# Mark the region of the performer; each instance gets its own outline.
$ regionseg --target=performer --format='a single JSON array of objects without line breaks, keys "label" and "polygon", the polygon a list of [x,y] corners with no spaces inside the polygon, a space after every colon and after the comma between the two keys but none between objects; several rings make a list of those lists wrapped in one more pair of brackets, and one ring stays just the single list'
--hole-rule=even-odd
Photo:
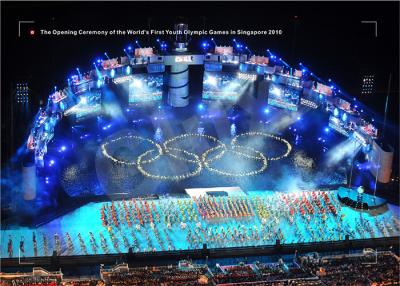
[{"label": "performer", "polygon": [[8,252],[10,259],[13,255],[12,240],[11,235],[9,235],[8,248]]}]

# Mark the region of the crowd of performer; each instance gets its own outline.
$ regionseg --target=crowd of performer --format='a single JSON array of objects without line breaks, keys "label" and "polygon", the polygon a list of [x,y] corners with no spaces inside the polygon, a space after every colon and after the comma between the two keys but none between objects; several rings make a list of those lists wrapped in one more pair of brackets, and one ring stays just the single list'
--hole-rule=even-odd
[{"label": "crowd of performer", "polygon": [[[42,233],[40,243],[34,230],[32,234],[33,255],[51,255],[54,250],[59,255],[111,253],[126,252],[130,247],[134,252],[163,251],[181,249],[200,249],[205,243],[209,248],[224,247],[267,245],[275,244],[278,239],[282,243],[295,243],[339,240],[361,238],[386,237],[398,234],[400,230],[399,220],[395,217],[378,216],[372,217],[367,213],[360,212],[357,217],[346,218],[347,212],[343,210],[333,191],[311,191],[294,193],[276,193],[260,196],[202,196],[194,198],[164,198],[157,200],[136,199],[106,202],[101,204],[98,218],[101,222],[102,230],[94,232],[89,225],[87,233],[70,234],[68,231],[62,234],[54,233],[53,238],[49,240],[46,234]],[[22,235],[19,240],[19,254],[15,253],[13,239],[10,234],[8,241],[8,257],[25,256],[25,239]]]}]

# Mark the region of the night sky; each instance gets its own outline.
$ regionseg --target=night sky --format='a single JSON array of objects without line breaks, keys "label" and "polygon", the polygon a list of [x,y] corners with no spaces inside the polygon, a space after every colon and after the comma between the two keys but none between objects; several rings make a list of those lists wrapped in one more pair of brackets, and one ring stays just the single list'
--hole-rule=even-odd
[{"label": "night sky", "polygon": [[[11,84],[28,78],[32,89],[32,113],[36,112],[39,99],[46,99],[55,85],[64,86],[67,77],[79,66],[82,71],[89,69],[95,58],[104,56],[106,50],[110,57],[123,55],[123,48],[137,40],[144,46],[156,46],[155,38],[127,36],[103,37],[74,37],[70,36],[60,37],[38,35],[40,29],[87,29],[91,30],[108,29],[147,29],[149,24],[152,29],[171,29],[178,16],[186,17],[190,29],[213,29],[217,30],[234,29],[254,30],[277,29],[283,30],[283,35],[277,36],[235,37],[244,43],[256,54],[265,55],[267,47],[294,67],[301,62],[324,80],[330,78],[345,91],[359,98],[379,113],[383,113],[386,90],[389,73],[393,75],[390,99],[390,120],[398,125],[399,95],[398,81],[399,75],[399,2],[283,2],[279,3],[259,2],[150,2],[73,2],[67,3],[45,2],[2,2],[2,115],[9,105]],[[362,70],[376,75],[377,85],[377,93],[367,98],[359,97]],[[34,20],[35,24],[24,26],[21,31],[22,36],[18,39],[18,20]],[[217,44],[232,45],[232,37],[215,37]],[[378,21],[378,37],[374,38],[374,24],[361,24],[362,20]],[[190,45],[193,50],[200,48],[200,37],[193,37]],[[2,133],[7,130],[7,118],[2,117]],[[28,35],[31,28],[37,32],[35,36]],[[30,122],[20,128],[27,129]],[[173,40],[163,36],[161,40]]]}]

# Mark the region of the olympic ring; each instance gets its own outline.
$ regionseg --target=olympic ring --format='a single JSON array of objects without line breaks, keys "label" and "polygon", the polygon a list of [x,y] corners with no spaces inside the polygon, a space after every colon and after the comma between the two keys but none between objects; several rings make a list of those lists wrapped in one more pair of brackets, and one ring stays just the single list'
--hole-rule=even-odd
[{"label": "olympic ring", "polygon": [[[251,176],[256,175],[263,172],[267,167],[268,163],[267,164],[268,161],[264,154],[263,154],[259,151],[255,150],[252,148],[245,147],[241,146],[235,146],[235,149],[246,149],[251,150],[255,152],[260,156],[256,157],[250,156],[245,153],[239,152],[234,150],[234,148],[228,150],[226,151],[231,152],[237,155],[245,157],[249,159],[252,159],[261,160],[263,164],[262,165],[258,170],[245,172],[246,173],[233,173],[219,170],[219,169],[211,167],[209,163],[209,160],[207,160],[208,153],[211,152],[210,149],[203,153],[203,154],[202,158],[206,168],[210,171],[221,175],[235,177],[240,177]],[[217,146],[214,150],[218,148]],[[222,157],[221,155],[219,158]]]},{"label": "olympic ring", "polygon": [[111,140],[101,145],[101,149],[104,156],[116,163],[128,165],[136,165],[135,161],[131,162],[128,162],[120,160],[114,157],[109,154],[107,148],[105,147],[111,143],[114,143],[123,139],[127,138],[131,139],[132,138],[137,140],[146,141],[155,146],[158,151],[158,154],[153,158],[142,163],[149,163],[158,159],[162,154],[162,150],[161,146],[157,143],[147,138],[131,135],[128,135],[120,137]]},{"label": "olympic ring", "polygon": [[[185,150],[178,150],[181,151],[186,155],[191,156],[195,159],[190,161],[190,162],[194,163],[198,166],[197,167],[194,171],[182,174],[183,175],[173,175],[169,176],[161,175],[155,175],[148,172],[142,167],[142,158],[155,151],[156,150],[152,149],[145,152],[139,156],[137,160],[137,164],[136,164],[139,171],[145,176],[153,179],[177,181],[185,179],[196,176],[200,173],[202,169],[202,165],[197,155],[192,153]],[[189,159],[185,161],[189,162]],[[168,152],[165,153],[168,154]]]},{"label": "olympic ring", "polygon": [[283,158],[288,156],[291,151],[292,148],[290,143],[286,140],[284,139],[271,134],[260,132],[246,132],[248,133],[244,133],[236,135],[232,140],[231,145],[234,146],[239,146],[241,145],[237,145],[237,142],[240,137],[247,136],[261,136],[269,138],[273,138],[275,140],[282,142],[287,146],[287,150],[280,156],[273,157],[267,159],[271,161],[279,160]]},{"label": "olympic ring", "polygon": [[[109,141],[101,145],[102,152],[104,156],[110,159],[114,162],[124,164],[131,166],[136,165],[138,171],[145,176],[153,179],[178,181],[196,176],[201,173],[203,166],[208,170],[217,174],[225,176],[238,177],[252,176],[261,173],[266,170],[269,161],[273,161],[281,159],[288,156],[292,148],[288,141],[274,135],[261,132],[247,132],[235,136],[231,141],[229,149],[222,141],[212,136],[194,133],[188,133],[179,135],[169,139],[161,145],[149,139],[133,135],[120,137]],[[155,148],[150,149],[139,155],[135,161],[131,162],[122,161],[114,157],[109,154],[106,147],[109,144],[126,138],[132,138],[136,140],[146,141],[152,144]],[[143,165],[153,163],[161,157],[166,155],[176,160],[183,161],[197,166],[193,171],[178,175],[161,175],[153,174],[145,170]],[[274,139],[285,144],[287,149],[282,155],[270,158],[268,158],[261,152],[253,148],[243,146],[238,144],[238,139],[247,136],[261,136]],[[258,169],[246,172],[234,173],[221,170],[210,165],[223,157],[228,152],[234,155],[248,159],[262,162],[262,164]],[[200,155],[190,152],[181,148],[173,147],[171,145],[176,142],[191,137],[205,138],[217,144],[219,144],[206,150]],[[212,153],[218,150],[218,153],[212,157]],[[147,159],[145,159],[153,153],[158,153]],[[185,156],[178,156],[179,153]]]}]

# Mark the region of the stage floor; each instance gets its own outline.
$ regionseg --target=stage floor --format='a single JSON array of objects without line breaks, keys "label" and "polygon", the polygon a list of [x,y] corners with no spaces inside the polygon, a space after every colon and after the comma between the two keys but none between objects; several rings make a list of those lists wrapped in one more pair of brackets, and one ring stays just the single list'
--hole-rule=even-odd
[{"label": "stage floor", "polygon": [[[206,200],[199,198],[183,198],[167,197],[154,200],[90,203],[43,226],[36,228],[13,226],[1,230],[1,258],[11,257],[9,251],[12,244],[12,257],[50,256],[55,249],[62,255],[73,255],[96,254],[128,252],[128,248],[132,247],[135,252],[174,250],[199,249],[206,243],[208,248],[271,245],[275,244],[278,238],[282,244],[292,243],[343,240],[347,234],[352,239],[387,237],[398,236],[400,228],[399,210],[397,206],[389,205],[378,213],[362,212],[341,205],[336,198],[336,191],[322,192],[306,192],[286,193],[267,191],[250,191],[241,196],[213,196]],[[20,241],[23,241],[23,250],[20,250]],[[59,245],[55,238],[56,233],[59,238]],[[35,235],[36,247],[34,246],[33,235]],[[103,209],[105,219],[101,218]]]}]

